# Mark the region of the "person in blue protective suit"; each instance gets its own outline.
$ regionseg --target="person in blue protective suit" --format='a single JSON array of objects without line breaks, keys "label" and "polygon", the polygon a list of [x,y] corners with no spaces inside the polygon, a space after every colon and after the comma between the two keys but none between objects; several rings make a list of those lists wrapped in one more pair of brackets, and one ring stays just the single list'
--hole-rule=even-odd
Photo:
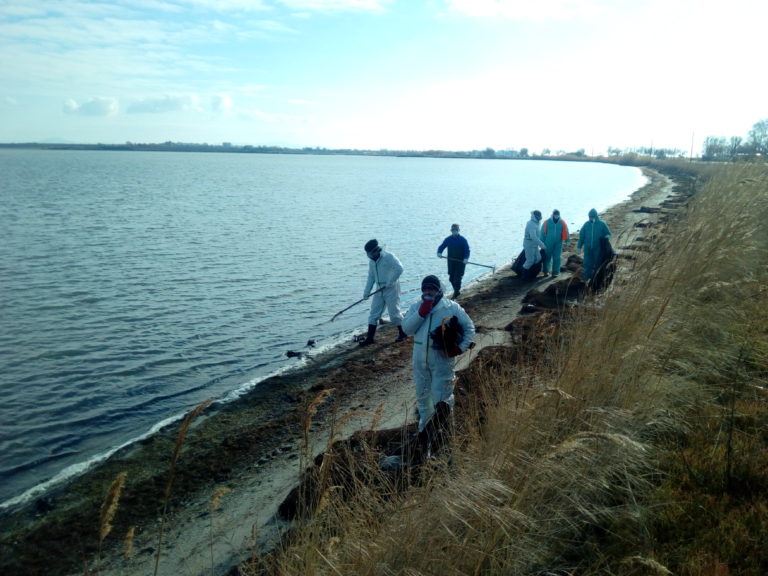
[{"label": "person in blue protective suit", "polygon": [[465,237],[460,234],[460,228],[458,224],[452,224],[451,229],[451,235],[445,238],[437,249],[437,256],[441,258],[443,252],[447,247],[447,266],[449,279],[454,291],[451,298],[456,299],[460,294],[462,278],[464,274],[466,265],[470,256],[470,248],[468,242]]},{"label": "person in blue protective suit", "polygon": [[594,277],[603,260],[603,243],[601,239],[606,238],[610,238],[611,234],[609,228],[599,217],[597,212],[593,207],[588,214],[589,220],[580,228],[577,250],[584,249],[583,264],[583,278],[585,282],[590,282]]},{"label": "person in blue protective suit", "polygon": [[390,316],[390,320],[398,329],[398,336],[395,342],[403,342],[407,337],[402,328],[402,315],[400,309],[400,287],[399,278],[403,271],[403,266],[395,255],[383,250],[375,238],[365,244],[364,249],[369,260],[369,267],[367,280],[364,290],[363,298],[369,299],[375,283],[378,291],[373,296],[368,322],[368,330],[366,338],[360,342],[360,346],[366,346],[374,343],[374,337],[378,323],[386,307]]},{"label": "person in blue protective suit", "polygon": [[569,233],[566,222],[561,219],[559,210],[555,209],[550,218],[545,221],[541,228],[540,236],[545,245],[545,255],[542,269],[544,276],[548,276],[551,263],[551,272],[553,277],[558,276],[561,266],[561,257],[563,244],[568,245],[570,242],[569,237]]},{"label": "person in blue protective suit", "polygon": [[541,261],[542,257],[540,251],[542,249],[546,249],[545,245],[540,238],[540,224],[542,217],[542,213],[538,210],[531,211],[531,218],[526,225],[524,235],[523,247],[525,252],[525,262],[523,265],[523,271],[528,272],[530,268]]},{"label": "person in blue protective suit", "polygon": [[438,276],[430,275],[423,278],[421,286],[422,298],[410,306],[403,320],[403,328],[407,335],[414,335],[412,367],[416,390],[416,400],[419,417],[418,428],[424,447],[429,453],[429,445],[432,439],[422,434],[436,411],[441,412],[449,417],[455,402],[454,395],[454,366],[456,357],[465,352],[471,347],[475,332],[474,324],[466,312],[458,303],[443,297]]}]

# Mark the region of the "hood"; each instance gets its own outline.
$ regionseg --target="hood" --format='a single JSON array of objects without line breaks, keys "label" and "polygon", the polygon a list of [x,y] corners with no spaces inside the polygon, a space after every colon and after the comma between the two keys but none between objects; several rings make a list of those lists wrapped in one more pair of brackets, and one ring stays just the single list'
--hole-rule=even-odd
[{"label": "hood", "polygon": [[594,216],[595,220],[599,220],[599,217],[597,212],[594,208],[589,211],[588,215],[590,218]]}]

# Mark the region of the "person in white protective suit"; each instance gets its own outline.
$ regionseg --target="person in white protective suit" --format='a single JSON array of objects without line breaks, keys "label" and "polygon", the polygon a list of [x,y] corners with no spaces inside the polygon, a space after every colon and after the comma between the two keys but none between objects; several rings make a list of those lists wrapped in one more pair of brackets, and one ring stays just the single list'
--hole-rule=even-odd
[{"label": "person in white protective suit", "polygon": [[[416,390],[416,398],[419,417],[418,427],[420,436],[436,411],[442,409],[449,413],[455,402],[454,394],[455,358],[471,347],[475,332],[475,327],[470,317],[458,303],[443,297],[439,279],[432,274],[424,278],[421,285],[422,299],[411,305],[403,320],[403,328],[406,334],[414,336],[412,366]],[[438,336],[447,332],[446,327],[454,325],[452,332],[456,335],[442,340]],[[431,439],[424,437],[428,448]]]},{"label": "person in white protective suit", "polygon": [[364,249],[369,260],[369,268],[367,280],[364,290],[363,298],[368,299],[370,297],[375,283],[377,290],[373,295],[368,322],[368,332],[366,338],[360,342],[360,346],[366,346],[374,343],[374,337],[378,323],[386,306],[391,322],[398,327],[398,335],[396,342],[403,342],[407,337],[402,328],[402,314],[400,310],[400,287],[399,278],[403,271],[402,265],[395,255],[383,250],[375,238],[365,244]]},{"label": "person in white protective suit", "polygon": [[525,228],[523,246],[525,253],[525,261],[522,268],[527,272],[532,266],[542,260],[540,249],[546,249],[546,246],[540,238],[540,224],[542,217],[542,213],[538,210],[531,211],[531,220],[528,221]]}]

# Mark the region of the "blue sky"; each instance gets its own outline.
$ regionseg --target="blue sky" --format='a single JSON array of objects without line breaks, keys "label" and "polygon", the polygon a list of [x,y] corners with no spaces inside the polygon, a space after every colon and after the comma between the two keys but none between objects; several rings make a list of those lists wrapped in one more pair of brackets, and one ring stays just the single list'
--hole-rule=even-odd
[{"label": "blue sky", "polygon": [[650,146],[699,151],[705,136],[746,136],[754,123],[768,117],[768,90],[763,61],[768,2],[759,0],[445,0],[0,0],[0,142],[64,141],[82,143],[162,142],[167,141],[338,148],[471,150],[483,148],[602,152],[608,148]]}]

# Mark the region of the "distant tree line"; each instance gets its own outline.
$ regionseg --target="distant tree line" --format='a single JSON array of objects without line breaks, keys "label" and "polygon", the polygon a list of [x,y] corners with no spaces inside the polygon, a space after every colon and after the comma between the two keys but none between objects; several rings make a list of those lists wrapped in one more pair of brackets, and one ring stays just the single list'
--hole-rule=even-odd
[{"label": "distant tree line", "polygon": [[733,136],[729,138],[712,136],[706,138],[703,145],[702,159],[710,161],[731,161],[741,159],[750,159],[758,157],[765,157],[768,153],[768,119],[763,119],[754,124],[746,140],[741,137]]},{"label": "distant tree line", "polygon": [[[204,143],[187,143],[168,141],[160,143],[134,143],[129,141],[121,144],[0,143],[0,148],[26,148],[60,150],[164,151],[185,152],[209,152],[265,154],[357,155],[446,158],[586,160],[591,158],[583,148],[568,152],[560,149],[554,153],[548,148],[544,148],[540,154],[531,154],[528,148],[499,150],[488,147],[482,150],[459,151],[433,150],[402,150],[332,149],[321,147],[290,148],[281,146],[251,145],[238,146],[228,142],[216,145]],[[705,139],[701,159],[707,161],[728,161],[768,157],[768,118],[754,123],[746,140],[741,137],[730,138],[709,136]],[[687,157],[686,151],[678,149],[646,147],[627,149],[609,147],[607,151],[609,157],[624,157],[628,155],[647,156],[659,159]]]}]

